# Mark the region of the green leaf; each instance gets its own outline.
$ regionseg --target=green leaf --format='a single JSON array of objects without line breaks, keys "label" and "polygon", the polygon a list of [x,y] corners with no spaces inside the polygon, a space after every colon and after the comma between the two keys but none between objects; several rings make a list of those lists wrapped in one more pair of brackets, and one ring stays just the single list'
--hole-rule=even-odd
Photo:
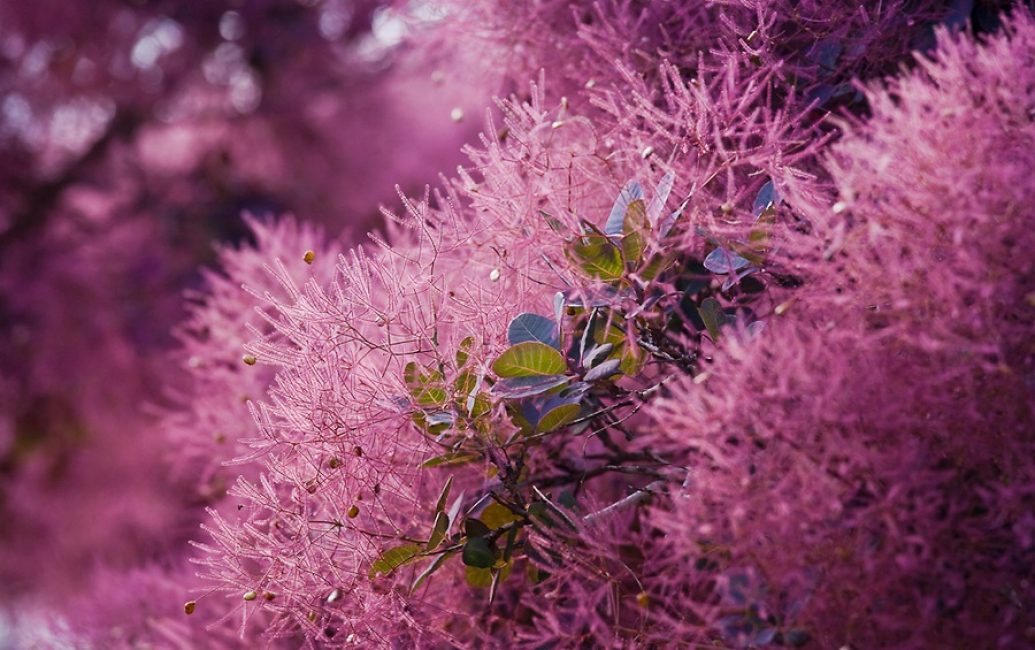
[{"label": "green leaf", "polygon": [[493,580],[493,575],[491,570],[487,568],[480,568],[468,566],[465,569],[465,577],[468,584],[473,587],[478,588],[489,588]]},{"label": "green leaf", "polygon": [[373,579],[391,574],[395,569],[407,563],[415,558],[422,550],[420,545],[411,543],[394,547],[387,550],[381,555],[379,559],[374,561],[369,572],[369,577]]},{"label": "green leaf", "polygon": [[671,254],[656,254],[650,258],[646,266],[639,272],[639,276],[643,279],[648,281],[656,279],[662,273],[672,266],[675,260],[675,256]]},{"label": "green leaf", "polygon": [[624,268],[621,250],[605,235],[593,233],[574,239],[568,249],[568,254],[588,276],[598,278],[606,282],[621,280]]},{"label": "green leaf", "polygon": [[429,551],[433,550],[438,547],[443,540],[449,527],[449,517],[443,512],[437,512],[434,525],[425,549]]},{"label": "green leaf", "polygon": [[489,529],[496,530],[508,524],[518,520],[518,516],[507,507],[497,502],[493,501],[484,509],[479,518]]},{"label": "green leaf", "polygon": [[552,408],[549,408],[540,418],[536,426],[536,433],[547,433],[560,428],[572,421],[578,418],[581,412],[581,405],[577,403],[562,403]]},{"label": "green leaf", "polygon": [[479,458],[480,457],[477,453],[457,451],[459,452],[451,452],[438,456],[432,458],[422,463],[421,468],[429,468],[443,466],[452,466],[466,464]]},{"label": "green leaf", "polygon": [[622,242],[622,251],[626,264],[633,269],[638,268],[643,259],[643,254],[646,247],[646,239],[645,234],[649,228],[647,221],[645,206],[643,200],[636,200],[629,204],[625,218]]},{"label": "green leaf", "polygon": [[477,537],[483,537],[490,534],[491,530],[485,523],[478,519],[472,518],[465,519],[464,526],[465,532],[467,536],[472,538]]},{"label": "green leaf", "polygon": [[460,402],[466,402],[467,399],[477,386],[477,376],[473,373],[469,371],[463,371],[457,377],[454,382],[454,392]]},{"label": "green leaf", "polygon": [[720,337],[720,329],[725,320],[720,303],[713,298],[708,298],[704,300],[699,308],[699,313],[706,328],[713,341],[718,341]]},{"label": "green leaf", "polygon": [[456,551],[449,551],[441,554],[430,563],[413,582],[411,586],[411,593],[417,589],[434,573],[445,563],[448,558],[455,555]]},{"label": "green leaf", "polygon": [[483,537],[474,537],[468,539],[463,548],[462,555],[462,559],[464,564],[469,567],[475,567],[485,569],[491,568],[495,564],[496,558],[496,554],[495,550],[488,540]]},{"label": "green leaf", "polygon": [[475,338],[472,336],[468,336],[460,342],[456,356],[456,365],[458,369],[463,368],[467,363],[470,357],[470,353],[475,343]]},{"label": "green leaf", "polygon": [[437,500],[435,510],[436,514],[443,512],[445,508],[453,481],[453,477],[449,475],[444,485]]},{"label": "green leaf", "polygon": [[507,579],[511,573],[512,565],[509,563],[499,568],[481,568],[469,566],[465,567],[465,577],[468,584],[473,587],[478,588],[491,588],[495,580],[501,582]]},{"label": "green leaf", "polygon": [[539,214],[553,231],[566,239],[570,236],[571,232],[569,228],[560,220],[554,217],[545,211],[540,209]]},{"label": "green leaf", "polygon": [[558,350],[538,341],[525,341],[509,348],[502,353],[493,364],[492,369],[500,378],[541,376],[561,374],[567,370],[567,365],[564,358]]},{"label": "green leaf", "polygon": [[404,381],[414,401],[418,406],[427,407],[439,406],[445,403],[448,397],[444,386],[444,378],[441,372],[425,368],[415,362],[409,362],[404,369]]}]

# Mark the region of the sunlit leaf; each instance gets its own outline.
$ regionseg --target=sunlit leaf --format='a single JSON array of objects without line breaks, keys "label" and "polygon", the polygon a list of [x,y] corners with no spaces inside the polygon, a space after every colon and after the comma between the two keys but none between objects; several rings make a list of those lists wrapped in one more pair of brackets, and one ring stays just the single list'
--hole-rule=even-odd
[{"label": "sunlit leaf", "polygon": [[492,369],[500,378],[543,376],[561,374],[567,370],[567,364],[559,351],[555,348],[538,341],[525,341],[509,348],[500,355],[493,364]]},{"label": "sunlit leaf", "polygon": [[448,397],[443,385],[444,379],[439,371],[426,368],[415,362],[409,362],[404,369],[404,381],[415,403],[422,407],[443,405]]},{"label": "sunlit leaf", "polygon": [[586,275],[597,278],[607,282],[619,280],[623,275],[624,267],[621,250],[608,237],[598,234],[589,234],[576,239],[568,246],[568,254]]},{"label": "sunlit leaf", "polygon": [[438,547],[445,537],[449,527],[449,517],[443,512],[438,512],[436,516],[432,531],[425,548],[430,551]]},{"label": "sunlit leaf", "polygon": [[625,220],[622,241],[622,254],[627,265],[633,269],[638,268],[643,258],[643,254],[646,247],[646,233],[649,227],[647,221],[645,208],[642,199],[630,203]]},{"label": "sunlit leaf", "polygon": [[540,415],[535,425],[536,433],[545,433],[553,431],[578,418],[581,412],[580,398],[568,398],[556,397],[547,400],[540,411]]},{"label": "sunlit leaf", "polygon": [[387,550],[376,560],[372,564],[368,575],[372,579],[383,576],[387,576],[399,567],[414,559],[421,551],[421,545],[410,543],[391,548]]},{"label": "sunlit leaf", "polygon": [[473,461],[479,458],[479,455],[471,452],[451,452],[438,456],[434,457],[422,463],[421,467],[426,468],[430,468],[442,466],[453,466],[465,464]]},{"label": "sunlit leaf", "polygon": [[472,336],[468,336],[460,342],[456,355],[456,364],[458,369],[463,368],[467,363],[470,357],[470,353],[475,343],[475,338]]},{"label": "sunlit leaf", "polygon": [[480,568],[472,566],[465,566],[465,578],[467,583],[472,587],[486,589],[491,587],[493,579],[493,575],[491,570],[487,568]]},{"label": "sunlit leaf", "polygon": [[519,519],[518,516],[507,507],[495,501],[493,501],[484,509],[479,518],[488,528],[495,530],[500,528]]}]

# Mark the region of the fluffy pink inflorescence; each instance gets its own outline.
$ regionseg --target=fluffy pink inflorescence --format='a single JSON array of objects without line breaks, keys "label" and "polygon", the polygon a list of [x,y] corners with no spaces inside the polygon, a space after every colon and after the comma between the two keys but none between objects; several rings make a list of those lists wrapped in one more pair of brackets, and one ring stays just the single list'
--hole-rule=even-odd
[{"label": "fluffy pink inflorescence", "polygon": [[[1035,22],[1022,12],[986,43],[941,35],[934,58],[920,60],[917,72],[866,90],[872,116],[849,124],[825,163],[841,194],[833,207],[806,215],[813,227],[795,251],[809,280],[758,341],[728,344],[701,385],[685,377],[649,409],[668,446],[685,450],[691,476],[683,493],[653,509],[652,519],[665,536],[670,576],[689,572],[688,562],[714,563],[713,575],[740,586],[723,597],[728,616],[717,623],[747,643],[777,629],[782,635],[806,633],[823,647],[1022,646],[1030,641],[1032,618],[1023,603],[1032,597],[1032,500],[1035,495],[1035,469],[1032,465],[1035,351],[1031,342],[1035,273],[1027,251],[1034,243],[1030,220],[1035,198],[1029,178],[1035,166],[1034,96]],[[679,594],[679,578],[663,582],[659,599]]]},{"label": "fluffy pink inflorescence", "polygon": [[[887,3],[870,10],[843,3],[599,3],[589,11],[551,2],[476,6],[487,34],[517,25],[504,43],[509,79],[548,68],[528,95],[505,101],[455,181],[387,216],[387,232],[331,263],[338,245],[293,222],[256,226],[259,248],[222,253],[226,276],[209,276],[208,291],[180,333],[191,383],[165,424],[179,451],[174,467],[209,511],[195,581],[176,563],[128,581],[162,593],[160,606],[117,640],[236,643],[297,647],[601,646],[640,647],[681,645],[857,647],[1022,646],[1033,622],[1022,604],[1032,596],[1033,387],[1031,230],[1024,221],[1032,208],[1033,20],[1021,13],[987,43],[942,35],[935,55],[898,80],[865,88],[867,117],[828,122],[821,106],[864,110],[847,80],[885,73],[944,11],[932,3]],[[529,414],[499,396],[498,358],[513,344],[507,325],[523,311],[554,317],[563,354],[592,399],[558,430],[527,429]],[[644,249],[669,261],[656,278],[629,262],[631,231],[621,229],[620,280],[589,272],[578,260],[579,241],[607,249],[608,209],[631,177],[648,187]],[[592,302],[626,327],[617,345],[640,351],[614,381],[591,376],[576,334]],[[492,504],[522,522],[515,552],[482,569],[466,554]],[[751,257],[751,277],[720,273],[711,254],[728,249]],[[189,626],[167,605],[175,582],[192,606]],[[436,501],[452,513],[438,547],[428,539],[441,518]],[[257,313],[236,287],[243,282],[258,300]],[[670,234],[658,227],[682,203]],[[311,270],[301,259],[307,248],[317,253]]]}]

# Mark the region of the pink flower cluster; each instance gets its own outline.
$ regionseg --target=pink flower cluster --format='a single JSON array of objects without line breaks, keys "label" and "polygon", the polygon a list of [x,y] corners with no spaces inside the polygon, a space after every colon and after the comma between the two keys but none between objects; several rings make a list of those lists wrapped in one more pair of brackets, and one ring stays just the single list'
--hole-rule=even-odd
[{"label": "pink flower cluster", "polygon": [[[303,208],[370,206],[366,183],[335,185],[335,175],[398,176],[401,210],[383,209],[383,226],[358,247],[292,217],[246,220],[254,241],[218,249],[219,269],[205,272],[174,332],[176,346],[151,357],[158,390],[96,381],[71,409],[61,405],[74,377],[54,370],[77,348],[64,321],[40,318],[27,351],[47,360],[26,377],[4,369],[0,400],[14,417],[0,418],[0,513],[16,524],[1,536],[0,575],[20,576],[15,549],[31,554],[31,530],[59,539],[62,522],[39,509],[46,502],[99,542],[72,537],[60,557],[97,563],[65,612],[70,640],[106,647],[584,647],[1023,648],[1035,641],[1035,336],[1035,227],[1035,17],[1027,10],[996,14],[1003,3],[704,0],[692,2],[484,2],[410,8],[427,22],[414,51],[442,66],[422,85],[376,84],[358,108],[316,87],[304,120],[277,120],[293,93],[276,94],[246,127],[252,132],[311,127],[314,145],[257,156],[255,174],[292,196],[289,160],[305,160],[323,194]],[[485,112],[485,133],[463,149],[470,163],[415,199],[406,183],[428,167],[399,153],[411,139],[400,131],[367,160],[355,152],[387,104],[421,105],[421,88],[467,76],[477,90],[494,84],[510,95]],[[124,291],[138,290],[154,276],[105,275],[113,256],[134,254],[157,233],[125,229],[103,244],[90,238],[33,279],[18,271],[42,251],[61,250],[61,227],[48,225],[37,243],[3,259],[0,308],[44,315],[48,284],[66,283],[65,296],[104,276]],[[121,486],[82,492],[85,505],[35,493],[47,471],[87,477],[92,467],[138,478],[137,503],[108,500]],[[104,334],[106,323],[124,327],[126,300],[96,287],[96,340],[109,349],[112,377],[132,376],[134,346]],[[105,432],[104,464],[84,454],[38,453],[28,430],[77,430]],[[267,87],[306,94],[307,57],[301,51]],[[380,9],[359,2],[353,9],[376,36],[402,28]],[[417,116],[413,141],[436,151],[455,138]],[[374,56],[358,32],[347,47],[321,44],[343,60]],[[131,532],[123,547],[92,555],[110,525]],[[149,423],[148,439],[123,441],[118,421]],[[324,150],[341,149],[333,165],[314,164]],[[359,120],[331,128],[352,106]],[[34,390],[43,406],[17,407]]]}]

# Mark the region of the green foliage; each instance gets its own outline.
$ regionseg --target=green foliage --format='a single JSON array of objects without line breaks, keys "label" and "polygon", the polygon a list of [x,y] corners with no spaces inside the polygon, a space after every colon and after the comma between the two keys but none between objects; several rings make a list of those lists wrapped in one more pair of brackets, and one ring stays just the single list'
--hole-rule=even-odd
[{"label": "green foliage", "polygon": [[402,545],[393,547],[383,552],[381,556],[372,563],[369,573],[371,579],[390,575],[394,570],[415,559],[422,549],[420,545],[412,543],[408,543]]},{"label": "green foliage", "polygon": [[557,375],[567,371],[567,365],[565,359],[557,349],[538,341],[525,341],[509,348],[495,360],[492,366],[493,372],[501,378],[510,378]]}]

